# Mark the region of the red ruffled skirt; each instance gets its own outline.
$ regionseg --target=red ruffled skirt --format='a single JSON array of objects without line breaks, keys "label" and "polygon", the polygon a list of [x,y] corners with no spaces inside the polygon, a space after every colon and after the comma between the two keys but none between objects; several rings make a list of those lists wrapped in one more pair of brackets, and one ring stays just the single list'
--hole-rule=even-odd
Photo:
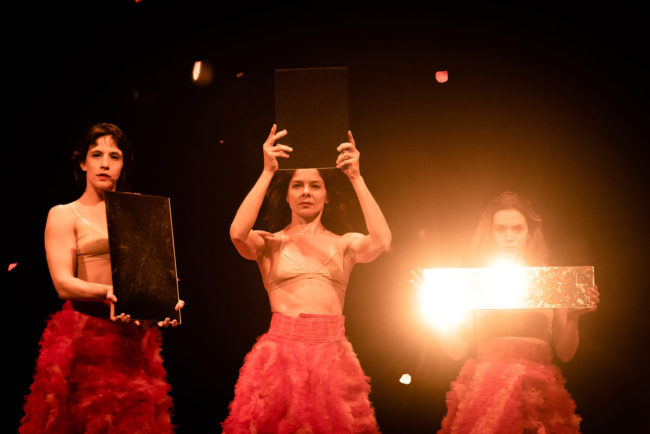
[{"label": "red ruffled skirt", "polygon": [[364,373],[350,343],[345,337],[344,316],[314,315],[302,314],[297,318],[274,313],[269,331],[260,337],[245,359],[235,389],[235,396],[230,405],[230,414],[222,425],[224,432],[229,434],[250,433],[379,433],[373,407],[369,400],[370,387],[368,378]]},{"label": "red ruffled skirt", "polygon": [[70,302],[66,302],[62,310],[53,315],[49,321],[40,341],[41,350],[37,360],[34,380],[24,406],[25,415],[21,421],[20,433],[166,433],[173,432],[170,413],[172,404],[161,355],[161,334],[158,328],[115,323],[73,311]]},{"label": "red ruffled skirt", "polygon": [[575,404],[564,386],[565,381],[558,367],[551,364],[552,354],[549,345],[512,339],[493,339],[480,345],[477,358],[467,360],[446,396],[448,412],[442,422],[442,427],[439,433],[466,433],[497,434],[546,433],[550,434],[579,433],[580,417],[575,414]]}]

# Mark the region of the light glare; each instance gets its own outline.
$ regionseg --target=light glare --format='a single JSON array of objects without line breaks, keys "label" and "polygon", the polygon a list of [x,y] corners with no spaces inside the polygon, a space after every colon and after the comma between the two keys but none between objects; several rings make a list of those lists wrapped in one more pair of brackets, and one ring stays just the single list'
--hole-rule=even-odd
[{"label": "light glare", "polygon": [[192,72],[192,75],[193,81],[198,81],[199,78],[201,73],[202,62],[200,61],[195,61],[194,64]]}]

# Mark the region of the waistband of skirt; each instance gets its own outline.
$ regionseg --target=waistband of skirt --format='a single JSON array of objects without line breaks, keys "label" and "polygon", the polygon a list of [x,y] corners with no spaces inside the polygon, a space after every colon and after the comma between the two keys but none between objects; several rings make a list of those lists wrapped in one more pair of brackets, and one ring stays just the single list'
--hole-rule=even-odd
[{"label": "waistband of skirt", "polygon": [[279,313],[273,313],[269,330],[267,334],[272,337],[308,342],[333,342],[345,338],[344,315],[301,314],[297,317],[290,316]]},{"label": "waistband of skirt", "polygon": [[515,339],[502,338],[500,339],[491,339],[480,343],[478,349],[478,360],[500,360],[516,358],[523,359],[543,364],[550,364],[552,360],[552,352],[551,348],[548,344],[526,341]]}]

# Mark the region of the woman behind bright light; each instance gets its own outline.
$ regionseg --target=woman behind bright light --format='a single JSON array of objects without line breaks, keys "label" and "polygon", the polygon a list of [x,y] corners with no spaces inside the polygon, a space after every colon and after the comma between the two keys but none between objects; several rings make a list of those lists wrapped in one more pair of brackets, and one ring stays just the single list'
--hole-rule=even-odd
[{"label": "woman behind bright light", "polygon": [[[128,315],[115,315],[110,256],[104,198],[106,191],[114,191],[125,179],[132,159],[130,142],[120,128],[112,124],[102,123],[91,127],[72,156],[76,179],[85,190],[81,197],[73,202],[53,207],[48,214],[44,237],[46,257],[53,284],[60,298],[66,300],[62,309],[51,317],[41,339],[34,380],[24,406],[25,415],[21,421],[19,433],[171,432],[171,399],[161,356],[161,333],[156,327],[130,320]],[[177,322],[166,319],[159,326],[176,326]],[[182,301],[176,307],[177,311],[184,305]]]},{"label": "woman behind bright light", "polygon": [[[575,404],[564,386],[565,381],[558,367],[552,364],[553,352],[564,363],[573,358],[579,344],[578,319],[583,314],[595,310],[599,300],[598,289],[594,286],[588,290],[594,307],[583,309],[524,309],[475,311],[473,321],[463,332],[439,335],[441,344],[450,357],[458,360],[464,357],[472,343],[477,346],[477,356],[466,361],[446,397],[448,412],[442,422],[440,433],[521,433],[525,432],[556,433],[579,433],[580,417],[575,414]],[[489,266],[495,260],[505,260],[523,266],[545,266],[547,253],[542,233],[542,220],[528,203],[512,192],[504,192],[491,201],[483,212],[472,246],[474,266]]]},{"label": "woman behind bright light", "polygon": [[328,201],[328,192],[321,173],[316,169],[298,169],[294,171],[284,197],[291,211],[291,222],[279,232],[271,233],[252,229],[272,179],[278,168],[278,157],[287,158],[293,149],[275,142],[286,135],[286,131],[276,132],[275,124],[263,146],[264,168],[260,177],[240,206],[230,228],[231,238],[240,255],[258,263],[273,314],[269,331],[260,338],[247,356],[241,369],[229,415],[222,425],[225,433],[271,432],[276,433],[312,432],[378,432],[374,411],[369,400],[370,385],[349,342],[345,336],[343,308],[348,279],[354,264],[371,262],[390,245],[391,233],[381,211],[362,178],[359,167],[359,153],[350,132],[349,141],[338,146],[337,167],[346,174],[358,197],[368,230],[368,236],[357,233],[334,234],[323,226],[321,218]]}]

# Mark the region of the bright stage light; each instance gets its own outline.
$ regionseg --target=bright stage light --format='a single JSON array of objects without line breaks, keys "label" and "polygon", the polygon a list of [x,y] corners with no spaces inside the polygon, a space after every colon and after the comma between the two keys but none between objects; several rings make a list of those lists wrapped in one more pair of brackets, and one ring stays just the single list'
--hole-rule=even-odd
[{"label": "bright stage light", "polygon": [[194,64],[192,72],[192,75],[193,81],[198,81],[199,78],[201,73],[202,62],[200,61],[195,61]]},{"label": "bright stage light", "polygon": [[449,331],[455,328],[463,322],[469,313],[467,308],[469,304],[469,283],[466,279],[467,275],[463,275],[452,268],[441,268],[437,269],[423,269],[423,282],[419,292],[416,296],[419,300],[421,313],[429,324],[442,331]]},{"label": "bright stage light", "polygon": [[422,275],[423,281],[417,295],[424,318],[439,331],[450,331],[462,324],[472,310],[487,309],[581,308],[592,307],[587,290],[594,285],[594,270],[592,266],[565,267],[520,267],[506,263],[500,263],[488,268],[438,268],[424,269]]},{"label": "bright stage light", "polygon": [[204,86],[210,84],[212,80],[212,69],[211,65],[207,62],[195,61],[193,65],[192,72],[192,79],[195,84]]},{"label": "bright stage light", "polygon": [[407,385],[411,383],[411,377],[409,374],[405,373],[404,375],[403,373],[399,380],[400,383]]}]

